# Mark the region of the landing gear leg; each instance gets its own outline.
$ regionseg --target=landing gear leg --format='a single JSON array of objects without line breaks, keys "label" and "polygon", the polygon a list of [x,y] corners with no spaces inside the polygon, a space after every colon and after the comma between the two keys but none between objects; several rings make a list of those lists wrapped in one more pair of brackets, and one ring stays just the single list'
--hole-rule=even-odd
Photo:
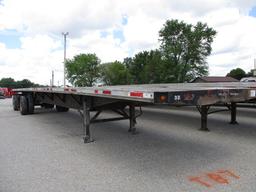
[{"label": "landing gear leg", "polygon": [[238,124],[237,120],[236,122],[236,118],[237,108],[236,103],[232,102],[230,106],[231,115],[231,119],[230,124]]},{"label": "landing gear leg", "polygon": [[203,131],[210,131],[207,127],[208,109],[209,111],[210,106],[200,106],[202,107],[198,107],[200,108],[199,111],[201,115],[201,128],[198,130]]},{"label": "landing gear leg", "polygon": [[130,105],[129,108],[129,113],[130,127],[128,131],[132,133],[133,134],[137,134],[138,132],[136,130],[135,126],[136,122],[135,111],[135,107],[134,105]]},{"label": "landing gear leg", "polygon": [[90,101],[89,99],[85,100],[84,98],[83,103],[83,125],[84,135],[83,137],[84,143],[90,143],[94,141],[91,137],[90,126]]}]

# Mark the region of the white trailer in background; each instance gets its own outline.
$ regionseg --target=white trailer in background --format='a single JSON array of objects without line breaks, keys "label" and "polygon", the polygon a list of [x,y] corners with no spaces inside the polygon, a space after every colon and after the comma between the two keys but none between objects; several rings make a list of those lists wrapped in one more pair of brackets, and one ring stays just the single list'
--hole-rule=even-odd
[{"label": "white trailer in background", "polygon": [[[236,125],[236,113],[237,103],[251,101],[256,99],[256,83],[249,83],[233,82],[231,83],[199,83],[161,84],[133,85],[97,87],[54,88],[52,87],[18,89],[14,90],[15,93],[13,97],[13,109],[17,111],[20,110],[22,115],[33,114],[34,112],[34,106],[39,105],[47,108],[53,108],[55,105],[57,112],[66,112],[71,108],[78,109],[83,118],[84,137],[83,138],[85,143],[93,141],[91,135],[90,124],[95,123],[128,119],[130,123],[129,132],[135,134],[136,130],[135,126],[136,122],[136,118],[142,114],[141,106],[150,105],[196,106],[201,115],[201,130],[208,131],[207,124],[207,116],[212,113],[222,111],[224,110],[210,111],[209,110],[212,105],[221,104],[227,106],[227,110],[231,111],[231,123]],[[100,113],[105,110],[111,110],[121,116],[119,117],[104,119],[98,119]],[[136,114],[135,107],[140,107],[138,114]],[[95,112],[93,116],[91,118],[91,112]]]}]

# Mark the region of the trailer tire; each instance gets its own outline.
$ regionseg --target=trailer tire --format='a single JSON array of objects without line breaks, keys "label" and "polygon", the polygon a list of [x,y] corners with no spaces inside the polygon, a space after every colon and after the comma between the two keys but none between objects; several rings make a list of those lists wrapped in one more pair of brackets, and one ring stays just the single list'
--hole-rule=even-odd
[{"label": "trailer tire", "polygon": [[12,100],[13,110],[15,111],[19,111],[20,107],[20,103],[19,99],[20,101],[20,96],[18,95],[13,95]]},{"label": "trailer tire", "polygon": [[28,107],[28,114],[33,114],[34,112],[34,100],[32,94],[28,94],[30,95],[27,95]]},{"label": "trailer tire", "polygon": [[21,97],[20,95],[20,111],[21,115],[27,115],[28,113],[28,100],[26,96],[22,95]]},{"label": "trailer tire", "polygon": [[65,112],[69,111],[69,108],[64,107],[56,105],[56,108],[57,112]]}]

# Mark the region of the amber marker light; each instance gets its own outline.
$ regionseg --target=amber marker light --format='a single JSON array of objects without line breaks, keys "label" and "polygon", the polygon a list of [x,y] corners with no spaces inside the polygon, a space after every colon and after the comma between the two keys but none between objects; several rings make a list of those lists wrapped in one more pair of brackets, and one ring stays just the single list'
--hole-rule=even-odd
[{"label": "amber marker light", "polygon": [[161,95],[160,98],[160,102],[163,103],[167,101],[167,97],[163,95]]}]

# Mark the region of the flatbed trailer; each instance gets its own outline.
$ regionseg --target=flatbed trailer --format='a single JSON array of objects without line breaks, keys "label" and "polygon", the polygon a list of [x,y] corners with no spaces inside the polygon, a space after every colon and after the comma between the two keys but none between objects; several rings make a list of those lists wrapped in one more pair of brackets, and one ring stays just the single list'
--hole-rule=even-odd
[{"label": "flatbed trailer", "polygon": [[[48,108],[53,108],[55,105],[58,112],[66,112],[70,107],[78,110],[82,117],[84,134],[83,139],[86,144],[93,141],[91,134],[90,127],[91,123],[96,123],[129,119],[130,125],[128,132],[136,135],[136,127],[135,129],[136,120],[142,113],[142,106],[149,105],[187,106],[196,106],[201,116],[201,126],[200,130],[205,131],[209,131],[207,124],[207,116],[212,113],[223,111],[223,109],[220,110],[210,111],[210,107],[218,104],[225,105],[231,113],[231,124],[237,124],[236,117],[236,113],[237,103],[256,100],[256,83],[251,82],[244,83],[235,82],[230,83],[190,83],[168,84],[127,85],[117,86],[91,87],[71,87],[61,88],[49,87],[35,88],[15,89],[13,97],[13,110],[20,111],[22,115],[34,114],[34,106],[39,105]],[[105,119],[99,119],[100,112],[110,110],[121,116]],[[140,110],[136,112],[135,107],[139,107]],[[92,117],[90,112],[94,112]]]}]

